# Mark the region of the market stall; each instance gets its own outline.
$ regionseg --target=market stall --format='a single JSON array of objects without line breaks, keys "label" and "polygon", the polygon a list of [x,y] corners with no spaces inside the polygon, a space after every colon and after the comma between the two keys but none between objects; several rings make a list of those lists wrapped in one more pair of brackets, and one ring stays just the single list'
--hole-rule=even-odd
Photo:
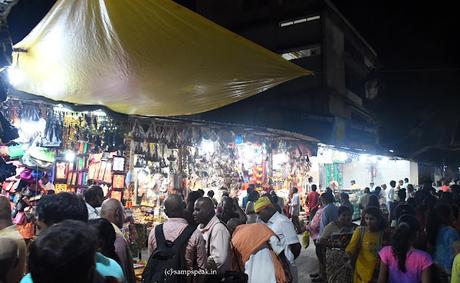
[{"label": "market stall", "polygon": [[398,181],[408,177],[415,186],[418,182],[418,166],[416,162],[411,161],[396,157],[392,157],[384,155],[374,155],[362,150],[352,151],[349,149],[338,148],[334,146],[319,144],[317,158],[311,159],[318,163],[319,171],[319,183],[322,188],[331,187],[336,193],[345,192],[350,195],[350,201],[356,204],[364,189],[368,186],[371,190],[383,184],[388,184],[392,180]]},{"label": "market stall", "polygon": [[178,193],[187,196],[188,192],[200,189],[206,191],[213,190],[219,200],[223,192],[227,192],[232,196],[241,199],[245,196],[247,187],[251,184],[260,192],[274,190],[281,196],[287,198],[291,187],[303,187],[308,177],[311,155],[309,147],[314,139],[307,137],[300,138],[278,133],[274,130],[248,128],[236,125],[227,125],[195,121],[164,119],[155,119],[148,121],[135,120],[129,137],[131,140],[132,166],[127,176],[127,183],[132,184],[135,208],[141,208],[137,213],[138,217],[144,215],[148,221],[161,222],[165,218],[162,212],[163,202],[168,193]]},{"label": "market stall", "polygon": [[71,105],[56,104],[51,101],[17,99],[12,97],[7,103],[7,116],[19,130],[19,137],[14,144],[2,146],[2,156],[18,164],[17,175],[7,179],[3,186],[3,192],[12,195],[21,194],[27,198],[37,198],[46,193],[42,179],[43,175],[48,175],[55,193],[66,191],[81,194],[91,185],[96,184],[103,188],[106,196],[120,200],[131,212],[136,223],[150,225],[163,222],[166,218],[163,209],[163,203],[168,194],[175,193],[187,197],[189,191],[201,189],[205,191],[214,190],[218,200],[224,191],[241,200],[250,184],[254,185],[259,192],[274,190],[282,197],[287,198],[291,188],[296,187],[302,189],[310,176],[311,160],[311,148],[317,141],[309,137],[263,128],[250,128],[239,125],[230,125],[180,119],[160,118],[145,118],[115,115],[111,111],[73,109]]}]

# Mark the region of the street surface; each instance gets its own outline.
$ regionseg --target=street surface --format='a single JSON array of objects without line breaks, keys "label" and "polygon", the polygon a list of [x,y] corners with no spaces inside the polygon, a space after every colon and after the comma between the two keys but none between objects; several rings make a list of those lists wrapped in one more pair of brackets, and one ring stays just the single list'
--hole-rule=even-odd
[{"label": "street surface", "polygon": [[314,273],[318,272],[318,263],[316,257],[315,251],[315,247],[312,241],[311,240],[309,247],[306,249],[302,248],[301,254],[299,256],[296,260],[296,264],[298,269],[299,277],[299,283],[310,283],[311,281],[309,275],[310,273]]}]

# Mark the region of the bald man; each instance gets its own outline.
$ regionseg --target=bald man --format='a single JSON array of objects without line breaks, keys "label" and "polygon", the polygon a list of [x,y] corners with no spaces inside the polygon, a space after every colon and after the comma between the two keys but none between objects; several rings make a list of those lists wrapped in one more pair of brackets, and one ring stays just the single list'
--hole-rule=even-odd
[{"label": "bald man", "polygon": [[[156,229],[162,229],[165,240],[173,242],[183,233],[187,233],[186,227],[190,227],[187,220],[184,217],[184,203],[181,196],[174,194],[168,196],[164,203],[166,216],[168,216],[168,220],[160,226],[160,225],[151,230],[148,241],[149,255],[153,253],[157,247]],[[197,229],[193,229],[194,231],[189,237],[185,247],[185,262],[188,270],[205,270],[207,261],[206,254],[205,242],[201,232]]]},{"label": "bald man", "polygon": [[121,230],[123,226],[125,215],[124,209],[120,201],[113,199],[107,199],[102,203],[101,212],[101,218],[104,218],[110,222],[114,228],[116,235],[116,239],[114,244],[116,253],[120,260],[120,265],[121,265],[128,283],[136,283],[133,264],[133,259],[130,251],[128,242],[125,238]]},{"label": "bald man", "polygon": [[[10,268],[7,274],[7,278],[6,282],[17,282],[21,279],[25,272],[26,264],[26,259],[27,253],[25,241],[21,235],[17,230],[16,225],[13,225],[11,215],[11,205],[9,200],[5,196],[0,196],[0,239],[8,239],[12,240],[16,242],[18,261],[12,266]],[[0,246],[0,251],[2,248]]]},{"label": "bald man", "polygon": [[215,270],[220,274],[222,274],[231,269],[230,237],[230,233],[224,224],[222,224],[215,214],[214,205],[211,199],[206,197],[201,197],[195,203],[193,216],[196,222],[200,224],[198,228],[202,233],[206,243],[206,250],[208,258],[207,261],[207,268]]}]

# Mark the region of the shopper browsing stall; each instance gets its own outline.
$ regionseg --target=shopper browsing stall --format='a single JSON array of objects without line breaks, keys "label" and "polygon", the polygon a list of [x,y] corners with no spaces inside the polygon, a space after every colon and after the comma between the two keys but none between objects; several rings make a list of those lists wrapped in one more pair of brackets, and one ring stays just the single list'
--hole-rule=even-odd
[{"label": "shopper browsing stall", "polygon": [[84,192],[84,197],[86,205],[88,212],[88,216],[89,220],[94,219],[96,219],[100,217],[100,209],[102,205],[103,201],[103,191],[101,187],[93,185]]},{"label": "shopper browsing stall", "polygon": [[134,273],[133,263],[133,259],[130,251],[128,242],[125,238],[123,234],[120,229],[123,227],[125,216],[124,209],[122,205],[118,200],[114,199],[108,199],[103,202],[101,209],[101,217],[106,219],[111,222],[116,234],[115,246],[115,250],[120,260],[127,282],[128,283],[135,283],[136,281]]},{"label": "shopper browsing stall", "polygon": [[[165,241],[173,242],[183,234],[188,232],[187,227],[191,227],[192,231],[191,235],[189,234],[185,242],[185,253],[183,254],[185,262],[185,268],[188,270],[204,270],[207,263],[205,241],[201,232],[188,224],[186,219],[184,219],[184,209],[182,199],[179,195],[170,195],[165,201],[165,212],[169,219],[161,225],[154,227],[150,233],[148,241],[148,247],[149,255],[152,256],[159,246],[163,247],[168,243],[159,243],[160,239],[157,239],[157,235],[161,237],[161,232]],[[182,277],[176,277],[177,279],[184,278]],[[163,229],[160,231],[156,231],[159,229]],[[190,280],[186,282],[193,282]]]}]

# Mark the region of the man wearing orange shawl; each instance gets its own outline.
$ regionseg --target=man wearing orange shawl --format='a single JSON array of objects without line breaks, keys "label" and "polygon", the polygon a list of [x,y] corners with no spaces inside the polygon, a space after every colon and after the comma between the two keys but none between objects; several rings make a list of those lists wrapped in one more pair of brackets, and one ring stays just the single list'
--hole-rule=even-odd
[{"label": "man wearing orange shawl", "polygon": [[254,224],[246,224],[237,226],[233,234],[231,241],[235,251],[234,261],[235,269],[243,269],[249,278],[248,282],[255,283],[287,283],[288,281],[285,275],[282,264],[277,255],[282,252],[284,248],[278,238],[270,228],[264,224],[256,223]]}]

